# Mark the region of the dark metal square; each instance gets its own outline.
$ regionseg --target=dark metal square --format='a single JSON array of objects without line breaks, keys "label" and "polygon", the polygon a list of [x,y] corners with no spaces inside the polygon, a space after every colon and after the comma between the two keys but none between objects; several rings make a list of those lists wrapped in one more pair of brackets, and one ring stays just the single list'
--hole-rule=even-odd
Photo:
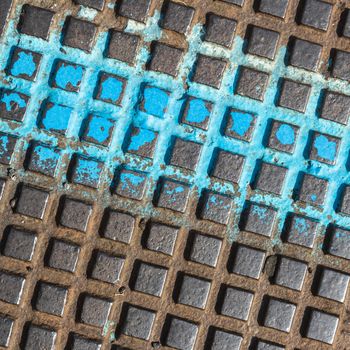
[{"label": "dark metal square", "polygon": [[350,96],[349,96],[326,90],[322,99],[321,109],[320,113],[320,117],[324,119],[331,120],[338,123],[345,125],[348,123],[350,112]]},{"label": "dark metal square", "polygon": [[149,9],[151,1],[152,0],[122,0],[119,6],[119,14],[128,18],[141,22],[145,22]]},{"label": "dark metal square", "polygon": [[22,296],[22,294],[25,282],[25,278],[19,275],[8,272],[2,271],[0,269],[0,299],[6,303],[18,305]]},{"label": "dark metal square", "polygon": [[292,154],[294,151],[299,131],[299,127],[294,125],[274,120],[271,126],[269,138],[267,144],[271,148],[280,151]]},{"label": "dark metal square", "polygon": [[22,122],[24,118],[29,100],[29,96],[15,91],[5,89],[1,91],[0,106],[0,114],[1,118]]},{"label": "dark metal square", "polygon": [[136,154],[140,156],[148,158],[153,159],[155,149],[158,136],[157,132],[145,128],[132,126],[130,137],[128,137],[126,151],[130,153]]},{"label": "dark metal square", "polygon": [[24,79],[31,81],[34,81],[38,72],[42,56],[41,54],[28,50],[23,49],[18,47],[15,47],[12,52],[10,64],[7,70],[8,74],[12,75],[12,76]]},{"label": "dark metal square", "polygon": [[305,112],[309,98],[310,93],[311,89],[311,86],[297,82],[286,79],[283,79],[281,87],[280,94],[278,102],[278,106],[284,107],[290,109],[303,113]]},{"label": "dark metal square", "polygon": [[209,120],[212,108],[212,103],[202,99],[190,96],[186,100],[183,111],[181,117],[181,123],[182,123],[194,126],[204,130],[208,129]]},{"label": "dark metal square", "polygon": [[141,172],[125,169],[121,169],[119,173],[118,183],[116,188],[115,193],[121,196],[133,199],[140,200],[143,198],[145,192],[147,181],[147,173]]},{"label": "dark metal square", "polygon": [[318,206],[322,206],[324,203],[328,187],[328,181],[308,174],[303,174],[302,182],[298,194],[298,199],[309,204]]},{"label": "dark metal square", "polygon": [[310,151],[310,159],[316,160],[328,164],[333,165],[336,163],[336,159],[338,154],[338,150],[340,145],[340,139],[336,137],[329,135],[313,132],[312,139],[312,143]]}]

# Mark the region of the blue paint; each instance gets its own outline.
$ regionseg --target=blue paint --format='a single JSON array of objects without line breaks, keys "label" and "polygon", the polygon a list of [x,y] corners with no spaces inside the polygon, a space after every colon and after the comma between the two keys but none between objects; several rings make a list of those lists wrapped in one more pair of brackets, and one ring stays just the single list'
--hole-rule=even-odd
[{"label": "blue paint", "polygon": [[283,145],[292,145],[295,141],[295,132],[293,128],[289,125],[287,124],[284,124],[280,125],[276,133],[276,136],[279,142]]},{"label": "blue paint", "polygon": [[6,110],[10,112],[12,109],[16,109],[16,105],[20,108],[25,108],[26,106],[26,102],[18,93],[14,92],[5,92],[3,95],[1,102],[5,103]]},{"label": "blue paint", "polygon": [[144,104],[143,107],[146,113],[150,114],[157,117],[163,118],[165,112],[167,107],[169,97],[167,93],[165,91],[155,87],[147,86],[144,90],[144,101],[143,99]]},{"label": "blue paint", "polygon": [[60,133],[64,133],[67,129],[72,110],[71,108],[61,105],[54,104],[46,110],[46,112],[41,122],[43,127],[48,130]]},{"label": "blue paint", "polygon": [[268,214],[268,208],[262,206],[254,205],[254,203],[251,207],[252,212],[253,214],[258,216],[259,220],[265,220]]},{"label": "blue paint", "polygon": [[104,117],[94,115],[90,117],[90,118],[87,130],[85,134],[85,137],[90,138],[95,142],[101,144],[108,144],[114,125],[113,121]]},{"label": "blue paint", "polygon": [[315,147],[317,151],[317,155],[321,158],[325,159],[329,161],[333,161],[335,160],[337,147],[336,142],[332,141],[331,141],[324,135],[317,135],[315,138],[314,143],[314,147]]},{"label": "blue paint", "polygon": [[34,74],[36,70],[36,66],[33,58],[33,54],[29,52],[20,51],[19,53],[18,51],[18,57],[17,61],[15,61],[11,69],[11,73],[13,76],[26,75],[30,77]]},{"label": "blue paint", "polygon": [[55,172],[60,156],[59,150],[48,147],[41,145],[36,145],[33,150],[33,156],[32,160],[33,164],[40,172],[53,176]]},{"label": "blue paint", "polygon": [[307,234],[309,229],[309,224],[305,218],[299,217],[295,217],[294,222],[295,222],[295,226],[294,227],[296,231],[300,234]]},{"label": "blue paint", "polygon": [[88,159],[84,157],[79,157],[77,160],[76,166],[74,174],[74,182],[94,187],[97,187],[99,182],[102,170],[102,163],[98,161],[92,159]]},{"label": "blue paint", "polygon": [[311,201],[315,202],[317,199],[317,195],[315,194],[311,194],[310,197]]},{"label": "blue paint", "polygon": [[66,90],[68,89],[70,84],[76,90],[79,86],[82,79],[84,70],[82,66],[69,64],[65,62],[63,62],[61,66],[60,65],[56,73],[55,80],[56,85],[60,88]]},{"label": "blue paint", "polygon": [[132,195],[137,197],[142,191],[146,176],[143,174],[131,171],[125,170],[123,170],[120,175],[121,189],[124,191],[129,191]]},{"label": "blue paint", "polygon": [[186,121],[190,123],[197,123],[199,124],[204,122],[209,118],[210,112],[208,108],[207,107],[207,103],[201,99],[190,99],[188,109],[186,117]]},{"label": "blue paint", "polygon": [[141,128],[138,128],[138,133],[133,135],[132,135],[128,149],[129,151],[133,151],[135,152],[139,151],[141,147],[145,146],[145,145],[154,141],[156,137],[156,133],[150,130],[145,129]]},{"label": "blue paint", "polygon": [[0,135],[0,157],[2,157],[8,153],[8,151],[9,137],[6,135]]},{"label": "blue paint", "polygon": [[180,185],[176,186],[177,187],[172,187],[169,183],[165,183],[164,188],[166,194],[169,195],[179,194],[184,192],[184,187]]},{"label": "blue paint", "polygon": [[232,125],[231,130],[237,134],[242,137],[246,134],[251,126],[253,120],[253,116],[251,114],[239,111],[233,111],[230,113],[232,120]]},{"label": "blue paint", "polygon": [[100,99],[115,104],[117,104],[120,98],[123,91],[123,82],[120,80],[116,78],[112,77],[108,77],[102,82],[101,87]]}]

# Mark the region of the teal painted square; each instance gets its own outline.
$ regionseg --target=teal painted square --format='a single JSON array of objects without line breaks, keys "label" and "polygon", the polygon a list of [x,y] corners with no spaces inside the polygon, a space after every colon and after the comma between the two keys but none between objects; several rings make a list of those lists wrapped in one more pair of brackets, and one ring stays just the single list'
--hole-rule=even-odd
[{"label": "teal painted square", "polygon": [[1,92],[0,105],[0,117],[21,122],[23,121],[27,106],[29,100],[29,96],[15,91],[9,90],[4,90]]},{"label": "teal painted square", "polygon": [[108,146],[110,142],[114,127],[114,121],[105,117],[94,115],[90,115],[86,122],[85,128],[82,139],[95,144],[99,144],[104,146]]},{"label": "teal painted square", "polygon": [[140,200],[143,198],[146,186],[147,178],[147,174],[143,172],[136,171],[125,169],[121,169],[119,174],[119,178],[118,183],[116,189],[116,193],[121,196],[133,199]]},{"label": "teal painted square", "polygon": [[72,63],[60,60],[56,62],[54,72],[51,78],[51,85],[54,87],[71,92],[79,92],[80,86],[85,70],[83,66]]},{"label": "teal painted square", "polygon": [[252,114],[248,112],[237,110],[232,109],[228,109],[226,114],[225,121],[226,125],[225,126],[224,133],[226,136],[249,142],[251,141],[255,125],[255,121],[256,117]]},{"label": "teal painted square", "polygon": [[97,87],[97,93],[95,98],[102,101],[116,105],[120,105],[122,101],[123,96],[126,83],[126,80],[122,78],[115,75],[108,74],[103,72],[101,73]]},{"label": "teal painted square", "polygon": [[60,151],[56,148],[41,144],[34,144],[30,152],[30,157],[28,167],[28,169],[51,177],[55,176],[56,171],[60,157]]},{"label": "teal painted square", "polygon": [[147,85],[143,90],[143,94],[140,109],[148,114],[152,115],[156,117],[163,118],[165,113],[167,109],[169,97],[169,92],[166,91],[159,88]]},{"label": "teal painted square", "polygon": [[158,133],[148,129],[143,128],[133,127],[131,133],[128,144],[127,149],[128,152],[149,158],[153,158],[154,152],[155,147]]},{"label": "teal painted square", "polygon": [[44,105],[44,110],[40,118],[39,123],[39,127],[43,128],[56,133],[63,134],[66,132],[71,115],[72,111],[72,108],[66,106],[55,104],[51,102],[46,102]]},{"label": "teal painted square", "polygon": [[12,157],[17,140],[17,138],[8,134],[0,133],[0,163],[7,165],[9,165],[11,162]]},{"label": "teal painted square", "polygon": [[212,103],[209,102],[202,99],[197,98],[193,97],[189,97],[185,103],[185,107],[182,116],[181,121],[182,123],[190,125],[206,130],[208,129],[209,119],[211,113],[212,107]]},{"label": "teal painted square", "polygon": [[97,160],[84,157],[79,155],[75,155],[72,165],[73,169],[72,170],[72,174],[71,178],[72,182],[94,188],[97,188],[99,184],[101,175],[103,168],[103,163]]},{"label": "teal painted square", "polygon": [[38,53],[28,50],[26,50],[16,47],[13,51],[9,68],[8,69],[9,74],[15,77],[21,78],[33,81],[37,73],[42,55]]}]

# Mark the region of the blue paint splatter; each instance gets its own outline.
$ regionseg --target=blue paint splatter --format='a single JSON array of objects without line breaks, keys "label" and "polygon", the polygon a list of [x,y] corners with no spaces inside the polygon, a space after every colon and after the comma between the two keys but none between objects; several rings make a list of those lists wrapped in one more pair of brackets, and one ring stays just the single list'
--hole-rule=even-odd
[{"label": "blue paint splatter", "polygon": [[233,111],[231,112],[232,124],[232,131],[236,133],[240,136],[243,137],[248,131],[250,127],[253,120],[253,116],[251,114],[243,112],[237,111]]},{"label": "blue paint splatter", "polygon": [[13,76],[26,75],[30,77],[34,74],[36,70],[36,66],[33,57],[32,53],[28,52],[27,52],[22,51],[18,52],[18,58],[16,62],[15,61],[11,69],[11,73]]},{"label": "blue paint splatter", "polygon": [[6,110],[10,112],[14,106],[16,104],[17,104],[19,108],[25,108],[26,106],[26,102],[18,93],[14,92],[10,92],[8,93],[4,93],[4,94],[1,101],[4,103],[5,103]]},{"label": "blue paint splatter", "polygon": [[91,116],[85,136],[85,137],[90,138],[94,141],[100,144],[105,144],[109,141],[114,124],[111,120],[106,118],[94,115],[95,116]]},{"label": "blue paint splatter", "polygon": [[0,156],[3,157],[8,151],[9,137],[6,135],[1,135],[0,138]]},{"label": "blue paint splatter", "polygon": [[268,209],[264,207],[256,205],[252,205],[251,208],[253,214],[258,216],[259,220],[265,220],[267,216],[268,212]]},{"label": "blue paint splatter", "polygon": [[58,87],[65,90],[69,88],[70,84],[74,89],[78,88],[82,79],[83,73],[83,67],[81,66],[76,65],[74,66],[63,62],[61,66],[58,69],[56,73],[55,82],[57,86]]},{"label": "blue paint splatter", "polygon": [[54,104],[46,110],[46,112],[41,122],[43,127],[51,131],[55,131],[59,133],[64,133],[66,130],[68,125],[72,110],[71,108],[65,106],[59,105]]},{"label": "blue paint splatter", "polygon": [[303,234],[308,233],[309,225],[306,219],[301,217],[295,217],[295,229],[299,234]]},{"label": "blue paint splatter", "polygon": [[166,109],[168,102],[169,97],[168,95],[165,91],[158,88],[152,87],[146,87],[144,90],[144,105],[143,105],[145,112],[154,116],[162,118],[166,110]]},{"label": "blue paint splatter", "polygon": [[209,119],[210,112],[208,108],[207,107],[206,102],[201,99],[191,99],[189,103],[189,105],[186,117],[186,121],[190,123],[201,123],[205,122],[208,117]]},{"label": "blue paint splatter", "polygon": [[276,133],[276,136],[279,142],[284,145],[291,145],[294,143],[295,139],[295,132],[293,128],[289,125],[287,124],[283,124],[281,125],[280,125]]},{"label": "blue paint splatter", "polygon": [[316,148],[318,156],[329,161],[334,161],[334,160],[336,156],[336,151],[337,147],[336,142],[328,140],[328,138],[324,135],[319,135],[315,137],[314,146]]},{"label": "blue paint splatter", "polygon": [[57,166],[60,155],[58,150],[54,149],[41,145],[36,145],[33,151],[33,165],[41,172],[45,174],[53,176]]},{"label": "blue paint splatter", "polygon": [[317,199],[317,195],[315,194],[311,194],[310,197],[311,201],[315,202]]},{"label": "blue paint splatter", "polygon": [[153,142],[156,136],[155,132],[146,129],[140,128],[138,128],[138,133],[134,135],[132,135],[128,149],[129,151],[133,151],[135,152],[139,151],[139,149],[149,143]]},{"label": "blue paint splatter", "polygon": [[109,102],[116,104],[117,104],[119,100],[123,90],[123,82],[120,80],[116,78],[112,77],[108,77],[102,82],[101,87],[100,99]]},{"label": "blue paint splatter", "polygon": [[168,195],[172,195],[182,193],[184,192],[184,187],[180,185],[176,186],[177,187],[172,187],[170,184],[166,183],[165,182],[164,189],[166,194]]},{"label": "blue paint splatter", "polygon": [[98,161],[81,157],[77,158],[77,163],[74,175],[74,182],[94,187],[97,187],[99,182],[102,169],[102,163]]}]

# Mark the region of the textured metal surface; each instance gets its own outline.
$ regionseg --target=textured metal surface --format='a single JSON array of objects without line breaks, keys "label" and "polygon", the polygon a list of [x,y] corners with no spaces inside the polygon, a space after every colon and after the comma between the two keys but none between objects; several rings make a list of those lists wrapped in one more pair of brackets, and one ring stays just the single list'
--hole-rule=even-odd
[{"label": "textured metal surface", "polygon": [[242,349],[349,349],[350,328],[348,288],[350,272],[349,118],[350,2],[310,0],[227,0],[223,1],[99,0],[54,1],[46,0],[1,0],[0,5],[0,199],[0,347],[12,349]]}]

